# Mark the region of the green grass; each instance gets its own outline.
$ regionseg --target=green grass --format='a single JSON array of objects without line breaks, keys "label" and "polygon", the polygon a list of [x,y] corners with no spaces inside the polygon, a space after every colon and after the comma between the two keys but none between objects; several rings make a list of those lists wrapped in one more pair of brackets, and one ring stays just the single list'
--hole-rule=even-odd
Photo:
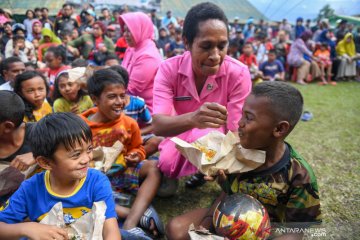
[{"label": "green grass", "polygon": [[[311,165],[317,177],[320,193],[322,213],[324,223],[323,225],[326,229],[326,237],[321,239],[359,239],[360,233],[359,221],[360,217],[360,163],[360,83],[356,82],[340,83],[336,86],[319,86],[315,84],[304,86],[298,86],[304,97],[305,105],[304,109],[313,112],[314,118],[308,122],[300,121],[287,140]],[[195,190],[184,189],[184,180],[181,180],[178,192],[174,197],[166,199],[157,198],[154,204],[165,223],[171,218],[192,209],[209,206],[213,200],[219,194],[220,188],[213,182]]]}]

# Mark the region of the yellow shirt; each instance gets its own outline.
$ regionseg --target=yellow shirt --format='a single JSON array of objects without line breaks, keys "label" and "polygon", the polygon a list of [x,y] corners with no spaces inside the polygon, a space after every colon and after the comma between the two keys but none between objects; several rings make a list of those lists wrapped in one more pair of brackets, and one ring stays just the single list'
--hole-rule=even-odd
[{"label": "yellow shirt", "polygon": [[[45,116],[51,113],[52,113],[52,109],[49,103],[45,101],[44,102],[41,108],[37,110],[33,110],[33,114],[36,120],[37,121],[38,121]],[[30,121],[26,115],[24,118],[24,122],[30,122]]]},{"label": "yellow shirt", "polygon": [[55,100],[54,105],[53,103],[54,112],[69,112],[71,111],[71,107],[77,104],[80,112],[81,113],[93,107],[94,105],[89,95],[85,95],[76,103],[68,101],[67,100],[63,98],[59,98]]}]

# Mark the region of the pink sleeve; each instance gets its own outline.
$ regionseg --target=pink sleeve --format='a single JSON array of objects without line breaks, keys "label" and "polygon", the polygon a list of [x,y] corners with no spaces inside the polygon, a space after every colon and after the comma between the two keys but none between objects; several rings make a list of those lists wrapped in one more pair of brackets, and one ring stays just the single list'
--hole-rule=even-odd
[{"label": "pink sleeve", "polygon": [[250,94],[252,86],[251,78],[249,71],[247,67],[243,65],[240,70],[236,70],[237,74],[231,74],[230,78],[235,78],[233,79],[229,79],[229,81],[233,82],[233,86],[229,89],[230,94],[228,98],[227,108],[228,112],[227,129],[231,131],[236,131],[238,128],[238,123],[242,115],[242,110],[246,97]]},{"label": "pink sleeve", "polygon": [[[173,108],[173,103],[174,91],[173,87],[172,80],[169,76],[170,69],[168,68],[170,67],[168,62],[163,62],[160,66],[158,71],[155,77],[154,83],[153,94],[153,114],[162,114],[171,115]],[[176,72],[178,71],[174,71],[172,72]]]},{"label": "pink sleeve", "polygon": [[137,96],[140,94],[151,85],[155,75],[158,68],[157,64],[158,60],[150,56],[144,56],[137,59],[137,60],[132,67],[129,81],[128,90],[131,93]]}]

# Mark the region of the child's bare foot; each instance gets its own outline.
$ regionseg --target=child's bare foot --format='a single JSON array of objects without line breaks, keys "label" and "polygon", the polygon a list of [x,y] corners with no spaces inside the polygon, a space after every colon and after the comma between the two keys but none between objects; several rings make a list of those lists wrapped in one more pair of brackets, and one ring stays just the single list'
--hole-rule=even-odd
[{"label": "child's bare foot", "polygon": [[298,80],[297,83],[298,84],[303,85],[307,85],[307,83],[302,80]]}]

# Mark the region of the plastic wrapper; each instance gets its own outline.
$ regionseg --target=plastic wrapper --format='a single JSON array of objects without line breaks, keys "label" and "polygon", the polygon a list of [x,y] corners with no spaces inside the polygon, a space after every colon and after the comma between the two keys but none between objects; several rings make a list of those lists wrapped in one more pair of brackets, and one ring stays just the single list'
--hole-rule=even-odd
[{"label": "plastic wrapper", "polygon": [[112,147],[96,147],[93,151],[93,159],[90,163],[90,167],[97,169],[105,173],[108,171],[116,160],[119,155],[122,151],[124,146],[123,145],[120,141],[116,141]]},{"label": "plastic wrapper", "polygon": [[223,240],[226,238],[219,236],[215,235],[209,232],[208,230],[204,229],[195,229],[194,225],[192,224],[191,224],[188,231],[191,240]]},{"label": "plastic wrapper", "polygon": [[102,235],[103,227],[105,220],[106,205],[104,201],[100,201],[98,202],[94,202],[91,212],[86,213],[86,214],[79,218],[74,222],[68,225],[65,224],[64,220],[62,203],[60,202],[56,203],[52,208],[44,219],[39,223],[49,225],[56,226],[60,228],[64,228],[68,234],[68,238],[72,240],[87,240],[91,239],[102,240]]},{"label": "plastic wrapper", "polygon": [[176,145],[176,147],[184,157],[188,159],[199,171],[206,175],[216,175],[219,169],[223,170],[228,174],[246,172],[257,168],[265,162],[265,151],[244,149],[239,143],[238,139],[232,132],[228,132],[225,136],[223,133],[216,131],[211,132],[192,143],[187,142],[175,137],[171,139]]}]

